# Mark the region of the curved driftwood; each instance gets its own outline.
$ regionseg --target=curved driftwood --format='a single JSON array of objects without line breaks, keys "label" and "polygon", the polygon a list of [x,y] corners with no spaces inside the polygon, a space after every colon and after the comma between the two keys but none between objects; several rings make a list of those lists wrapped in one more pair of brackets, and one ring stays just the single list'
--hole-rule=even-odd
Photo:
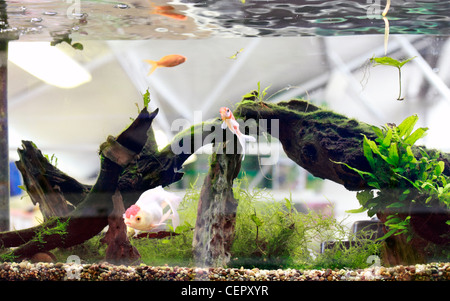
[{"label": "curved driftwood", "polygon": [[[10,256],[18,260],[31,257],[38,252],[51,250],[57,247],[69,247],[81,243],[99,233],[108,223],[108,217],[113,209],[112,197],[116,190],[119,178],[125,167],[135,160],[147,140],[147,132],[158,111],[149,114],[145,108],[130,126],[116,138],[111,137],[100,147],[102,158],[100,173],[96,182],[86,195],[86,187],[60,172],[50,164],[46,164],[38,150],[33,151],[36,161],[44,164],[37,164],[37,171],[33,169],[33,165],[23,160],[17,163],[23,173],[25,184],[34,203],[39,203],[40,207],[44,209],[45,215],[47,220],[39,226],[23,230],[0,233],[0,245],[4,247],[19,247],[13,250]],[[79,189],[77,197],[73,198],[76,208],[71,211],[62,205],[65,199],[63,195],[73,193],[74,189]],[[53,186],[55,179],[72,181],[72,185]],[[56,210],[51,206],[62,206],[63,210]],[[27,147],[35,148],[33,144],[24,142]]]},{"label": "curved driftwood", "polygon": [[[269,121],[278,119],[279,129],[271,129],[271,122],[266,122],[268,126],[267,132],[279,139],[287,156],[300,166],[304,168],[314,176],[330,180],[343,185],[349,190],[361,190],[369,187],[367,183],[355,172],[343,165],[333,162],[343,162],[359,170],[370,171],[370,167],[362,151],[363,134],[370,138],[376,138],[370,125],[323,108],[318,107],[304,100],[292,100],[287,102],[280,102],[275,104],[252,101],[244,101],[235,109],[235,116],[245,120],[254,119],[258,124],[262,120]],[[446,166],[444,173],[450,176],[450,155],[444,153],[440,155]]]}]

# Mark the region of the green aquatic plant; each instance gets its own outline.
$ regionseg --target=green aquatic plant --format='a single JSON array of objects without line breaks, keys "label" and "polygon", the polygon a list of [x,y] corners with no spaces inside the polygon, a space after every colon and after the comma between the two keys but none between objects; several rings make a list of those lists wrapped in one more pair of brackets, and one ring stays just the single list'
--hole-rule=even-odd
[{"label": "green aquatic plant", "polygon": [[144,107],[147,108],[148,108],[148,106],[150,102],[151,98],[150,100],[150,93],[148,88],[145,93],[142,95],[143,99]]},{"label": "green aquatic plant", "polygon": [[11,250],[8,251],[0,255],[0,262],[14,262],[18,257],[18,256],[13,254],[15,253]]},{"label": "green aquatic plant", "polygon": [[409,58],[402,61],[399,61],[390,57],[379,57],[381,58],[372,57],[370,60],[374,67],[379,65],[390,66],[394,67],[398,69],[399,77],[399,94],[397,100],[401,100],[405,99],[401,97],[402,86],[401,73],[401,68],[407,63],[414,59],[416,57]]},{"label": "green aquatic plant", "polygon": [[[325,253],[320,253],[320,243],[327,241],[335,241],[340,242],[348,239],[348,229],[343,223],[336,220],[333,216],[310,210],[305,213],[298,211],[291,197],[278,201],[273,199],[272,195],[264,189],[248,189],[246,179],[236,180],[236,186],[234,190],[234,194],[239,203],[236,219],[235,239],[231,251],[232,258],[230,265],[236,267],[244,266],[250,268],[254,267],[274,269],[281,268],[310,268],[327,267],[328,263],[335,267],[365,267],[367,257],[375,254],[378,247],[372,240],[358,239],[358,243],[341,251],[338,247],[329,250]],[[346,257],[338,255],[344,253]]]},{"label": "green aquatic plant", "polygon": [[31,241],[36,241],[42,244],[46,244],[45,237],[47,237],[53,235],[59,235],[63,238],[68,233],[67,231],[67,227],[69,223],[70,218],[64,219],[62,219],[58,217],[51,217],[44,223],[48,224],[52,224],[56,221],[56,225],[52,227],[43,227],[39,228],[39,231],[37,231]]},{"label": "green aquatic plant", "polygon": [[44,156],[50,164],[55,165],[53,166],[57,167],[58,161],[58,159],[55,154],[53,154],[50,156],[46,154],[44,154]]},{"label": "green aquatic plant", "polygon": [[270,85],[265,88],[262,91],[261,89],[261,85],[259,81],[257,84],[257,90],[252,91],[242,96],[243,102],[247,100],[256,101],[260,102],[262,104],[266,97],[267,93],[267,91],[270,87]]},{"label": "green aquatic plant", "polygon": [[427,207],[438,206],[450,208],[450,178],[443,173],[445,166],[444,162],[439,160],[439,152],[428,153],[420,147],[413,149],[414,143],[425,136],[428,128],[419,128],[413,131],[414,127],[418,120],[417,115],[412,115],[404,120],[399,126],[391,125],[380,128],[372,127],[377,138],[373,141],[365,135],[363,141],[363,152],[371,168],[371,172],[358,170],[344,163],[339,163],[345,165],[357,173],[366,180],[370,188],[357,193],[357,198],[362,208],[347,211],[351,213],[357,213],[367,211],[369,216],[382,212],[390,212],[385,223],[390,229],[380,240],[395,235],[406,234],[408,242],[412,237],[410,226],[410,217],[407,213],[412,205],[419,205]]},{"label": "green aquatic plant", "polygon": [[[144,106],[144,108],[147,108],[148,110],[148,106],[151,100],[150,97],[150,93],[148,88],[144,94],[141,94]],[[140,114],[141,110],[138,103],[135,103],[135,104],[137,108],[138,114],[139,112]],[[129,118],[133,121],[135,120],[133,118]]]}]

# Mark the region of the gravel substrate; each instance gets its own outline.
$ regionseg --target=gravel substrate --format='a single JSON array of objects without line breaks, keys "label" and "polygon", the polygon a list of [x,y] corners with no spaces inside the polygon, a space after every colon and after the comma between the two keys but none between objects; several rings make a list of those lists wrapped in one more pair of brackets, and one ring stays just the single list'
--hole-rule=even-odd
[{"label": "gravel substrate", "polygon": [[365,269],[353,270],[342,269],[338,270],[325,269],[321,270],[298,270],[294,269],[278,270],[223,268],[192,268],[163,266],[157,267],[143,265],[135,266],[114,265],[107,263],[90,264],[58,263],[32,263],[25,261],[20,263],[0,262],[0,280],[19,281],[37,280],[46,281],[170,281],[189,281],[193,280],[200,281],[443,281],[450,280],[450,263],[441,263],[419,264],[408,266],[382,267],[374,267]]}]

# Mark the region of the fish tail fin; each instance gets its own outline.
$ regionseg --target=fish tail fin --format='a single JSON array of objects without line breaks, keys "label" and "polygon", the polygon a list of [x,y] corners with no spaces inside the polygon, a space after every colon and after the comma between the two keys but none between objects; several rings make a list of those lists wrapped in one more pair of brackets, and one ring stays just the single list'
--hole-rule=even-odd
[{"label": "fish tail fin", "polygon": [[241,135],[244,137],[245,141],[254,142],[256,142],[256,138],[252,136],[248,135]]},{"label": "fish tail fin", "polygon": [[150,60],[145,60],[143,61],[151,65],[151,68],[147,75],[148,76],[152,74],[156,69],[158,67],[158,63],[156,61]]},{"label": "fish tail fin", "polygon": [[256,142],[256,138],[252,136],[248,135],[240,134],[239,136],[238,134],[239,141],[241,145],[242,149],[243,158],[241,159],[244,160],[245,158],[245,142],[247,141],[252,142]]},{"label": "fish tail fin", "polygon": [[166,219],[170,217],[172,220],[172,225],[174,230],[177,228],[180,223],[179,216],[177,210],[179,205],[183,198],[176,196],[173,197],[166,200],[166,201],[169,206],[171,210],[169,212],[168,210],[169,216],[166,217]]},{"label": "fish tail fin", "polygon": [[245,158],[245,142],[246,140],[245,135],[241,134],[236,136],[238,136],[238,139],[242,149],[242,153],[243,155],[242,160],[246,159]]}]

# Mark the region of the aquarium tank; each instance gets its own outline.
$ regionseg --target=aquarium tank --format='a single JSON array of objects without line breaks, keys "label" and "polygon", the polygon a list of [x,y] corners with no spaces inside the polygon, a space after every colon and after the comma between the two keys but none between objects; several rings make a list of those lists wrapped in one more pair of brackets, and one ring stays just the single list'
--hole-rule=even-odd
[{"label": "aquarium tank", "polygon": [[[223,281],[320,281],[325,282],[450,280],[450,142],[448,138],[450,103],[450,1],[380,0],[325,1],[305,0],[122,0],[47,0],[43,1],[0,1],[0,279],[8,281],[33,280],[65,282],[96,281],[170,281],[204,283]],[[274,295],[269,286],[223,287],[222,295]],[[178,295],[211,295],[215,292],[185,284],[173,292]]]}]

